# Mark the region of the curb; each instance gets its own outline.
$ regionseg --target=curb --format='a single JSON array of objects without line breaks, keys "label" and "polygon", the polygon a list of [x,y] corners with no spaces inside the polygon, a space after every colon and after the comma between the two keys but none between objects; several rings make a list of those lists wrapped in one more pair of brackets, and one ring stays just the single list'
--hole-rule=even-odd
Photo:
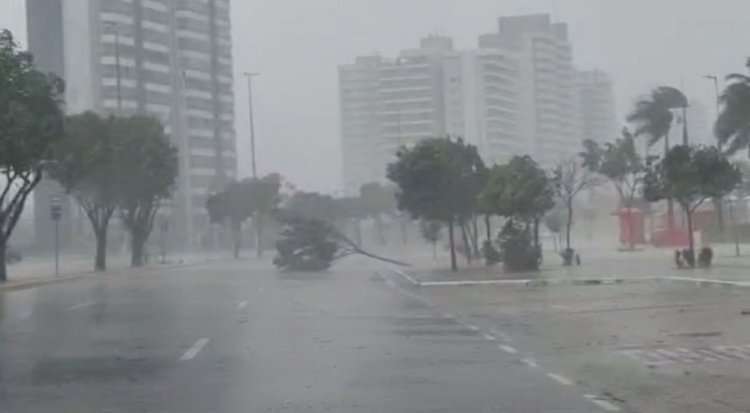
[{"label": "curb", "polygon": [[34,288],[42,286],[74,281],[86,278],[91,278],[95,275],[92,273],[85,273],[82,274],[66,276],[62,276],[51,278],[41,278],[31,281],[13,282],[9,284],[0,285],[0,293],[5,292],[22,290]]}]

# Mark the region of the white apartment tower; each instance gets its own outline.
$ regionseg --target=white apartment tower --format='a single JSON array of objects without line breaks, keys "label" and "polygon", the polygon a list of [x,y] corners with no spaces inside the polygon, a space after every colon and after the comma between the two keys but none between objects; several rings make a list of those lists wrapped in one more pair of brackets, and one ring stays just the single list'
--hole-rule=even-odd
[{"label": "white apartment tower", "polygon": [[581,140],[581,120],[573,65],[572,46],[568,38],[567,24],[561,23],[553,23],[548,14],[500,17],[496,43],[500,49],[516,55],[518,60],[521,92],[519,96],[520,126],[520,135],[524,140],[528,140],[529,153],[533,155],[543,167],[552,167],[562,160],[577,153]]},{"label": "white apartment tower", "polygon": [[[55,72],[66,81],[66,108],[69,113],[79,113],[87,110],[122,115],[142,114],[158,117],[179,151],[179,170],[178,187],[167,217],[173,237],[189,248],[207,242],[209,227],[204,204],[210,192],[217,191],[237,174],[234,123],[234,108],[229,0],[27,0],[29,48],[44,69]],[[37,222],[37,228],[45,228],[44,222]]]},{"label": "white apartment tower", "polygon": [[599,142],[611,141],[618,137],[615,110],[615,99],[612,81],[606,73],[598,70],[576,72],[577,89],[579,93],[579,107],[581,112],[582,132],[581,140],[591,140]]}]

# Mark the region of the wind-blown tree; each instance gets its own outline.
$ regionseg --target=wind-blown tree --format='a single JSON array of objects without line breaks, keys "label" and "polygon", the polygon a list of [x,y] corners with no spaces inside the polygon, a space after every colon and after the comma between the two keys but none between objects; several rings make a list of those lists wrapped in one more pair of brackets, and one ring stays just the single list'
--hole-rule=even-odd
[{"label": "wind-blown tree", "polygon": [[566,248],[564,256],[566,265],[572,264],[571,232],[573,223],[574,205],[574,200],[581,192],[592,188],[600,184],[600,180],[597,175],[593,173],[587,168],[583,166],[582,161],[579,157],[574,157],[562,162],[555,170],[554,175],[553,182],[557,196],[562,203],[566,210],[567,215],[565,219],[566,227]]},{"label": "wind-blown tree", "polygon": [[266,222],[279,207],[282,199],[280,194],[283,178],[278,174],[274,173],[265,176],[259,179],[250,179],[250,196],[252,211],[254,216],[256,233],[256,249],[258,258],[262,255],[264,246],[263,231]]},{"label": "wind-blown tree", "polygon": [[336,200],[332,196],[322,194],[315,192],[304,192],[300,191],[293,194],[284,205],[283,209],[290,213],[310,219],[320,220],[329,223],[334,223],[339,216]]},{"label": "wind-blown tree", "polygon": [[283,179],[277,174],[270,174],[260,178],[251,178],[231,183],[223,190],[210,196],[207,200],[206,205],[210,220],[213,224],[222,224],[228,227],[232,234],[233,242],[233,253],[235,258],[239,258],[240,251],[242,246],[242,227],[249,218],[253,217],[255,224],[258,257],[262,254],[263,236],[262,228],[264,223],[277,209],[281,201],[280,191]]},{"label": "wind-blown tree", "polygon": [[388,165],[388,178],[398,186],[397,200],[399,209],[409,212],[413,218],[443,222],[447,225],[451,259],[451,269],[457,271],[454,230],[456,225],[462,226],[476,211],[478,189],[474,184],[477,174],[484,166],[476,148],[459,140],[452,140],[448,138],[432,138],[424,140],[409,148],[401,148],[397,153],[397,160]]},{"label": "wind-blown tree", "polygon": [[493,213],[521,221],[529,230],[529,237],[533,239],[534,245],[538,250],[540,248],[539,235],[539,225],[546,213],[554,207],[554,200],[555,194],[553,185],[546,172],[529,156],[515,156],[506,163],[490,170],[485,187],[481,195],[482,203],[491,207]]},{"label": "wind-blown tree", "polygon": [[242,245],[242,226],[254,213],[251,197],[251,185],[250,180],[244,180],[239,182],[232,182],[220,192],[210,195],[206,202],[206,206],[211,223],[225,225],[230,231],[232,235],[233,247],[233,254],[235,258],[239,258],[240,252]]},{"label": "wind-blown tree", "polygon": [[53,75],[47,75],[36,69],[30,54],[19,50],[18,45],[9,31],[0,31],[0,283],[7,281],[6,252],[8,241],[19,220],[27,199],[42,178],[43,168],[52,155],[53,146],[63,135],[64,115],[62,109],[63,82]]},{"label": "wind-blown tree", "polygon": [[[728,85],[720,96],[721,104],[721,110],[714,129],[720,147],[724,149],[727,154],[732,155],[741,150],[746,150],[750,156],[750,76],[746,74],[735,73],[727,76]],[[746,62],[746,66],[750,72],[750,57]]]},{"label": "wind-blown tree", "polygon": [[[650,96],[637,101],[634,110],[628,115],[627,120],[635,125],[634,136],[648,136],[648,146],[650,147],[662,140],[664,144],[664,156],[670,148],[669,133],[674,120],[673,110],[682,108],[684,117],[688,103],[684,94],[676,88],[665,86],[661,86],[651,92]],[[668,210],[668,226],[671,231],[674,227],[674,214],[672,200],[667,198]],[[686,118],[683,122],[683,144],[687,145],[688,141]]]},{"label": "wind-blown tree", "polygon": [[706,200],[710,198],[722,197],[731,192],[741,181],[741,174],[737,167],[731,164],[721,153],[718,149],[705,147],[697,148],[681,145],[671,149],[661,161],[654,165],[650,166],[645,177],[644,192],[646,199],[652,202],[667,198],[672,198],[679,204],[685,215],[687,223],[689,236],[689,248],[694,258],[695,254],[693,232],[693,213]]},{"label": "wind-blown tree", "polygon": [[606,143],[603,148],[596,142],[588,140],[584,142],[584,150],[581,154],[584,167],[607,178],[611,182],[618,194],[621,207],[625,208],[629,227],[630,250],[634,249],[632,210],[636,206],[638,192],[642,187],[643,181],[646,171],[644,163],[636,150],[634,136],[629,130],[623,128],[622,137],[613,142]]},{"label": "wind-blown tree", "polygon": [[105,119],[92,112],[86,113],[69,117],[64,138],[55,149],[54,161],[50,165],[51,176],[70,194],[74,197],[85,213],[91,224],[96,241],[95,258],[95,271],[106,271],[107,243],[108,228],[121,196],[119,182],[121,171],[118,163],[121,144],[112,132],[113,119]]},{"label": "wind-blown tree", "polygon": [[169,199],[175,186],[178,169],[177,151],[170,143],[169,138],[165,135],[163,127],[157,119],[143,116],[134,116],[126,118],[113,118],[113,132],[120,143],[118,166],[120,177],[117,184],[122,193],[119,202],[120,217],[130,233],[131,249],[131,265],[135,267],[143,266],[145,258],[145,246],[153,228],[154,220],[162,201]]},{"label": "wind-blown tree", "polygon": [[360,189],[360,197],[362,201],[362,205],[367,216],[373,219],[375,223],[379,242],[382,246],[386,243],[383,226],[383,217],[387,215],[394,216],[397,210],[396,189],[391,185],[382,185],[377,182],[372,182],[363,185]]}]

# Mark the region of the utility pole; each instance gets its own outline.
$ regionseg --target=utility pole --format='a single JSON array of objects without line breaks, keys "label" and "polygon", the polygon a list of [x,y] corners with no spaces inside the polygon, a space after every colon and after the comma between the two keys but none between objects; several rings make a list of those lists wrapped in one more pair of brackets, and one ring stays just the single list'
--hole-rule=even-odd
[{"label": "utility pole", "polygon": [[260,73],[253,73],[247,72],[243,74],[246,76],[248,85],[248,96],[249,110],[250,132],[251,153],[252,161],[252,177],[257,179],[257,160],[256,156],[255,135],[254,124],[253,101],[253,95],[252,82],[253,78],[260,75]]},{"label": "utility pole", "polygon": [[62,203],[59,197],[56,196],[52,198],[50,206],[50,212],[51,218],[54,223],[54,238],[55,260],[55,276],[59,276],[59,223],[62,216]]}]

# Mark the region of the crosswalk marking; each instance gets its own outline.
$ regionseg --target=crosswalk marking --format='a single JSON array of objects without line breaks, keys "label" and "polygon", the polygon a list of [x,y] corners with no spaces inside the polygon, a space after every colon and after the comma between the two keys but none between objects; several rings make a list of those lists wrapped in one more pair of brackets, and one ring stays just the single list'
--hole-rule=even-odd
[{"label": "crosswalk marking", "polygon": [[642,364],[659,366],[673,364],[729,361],[750,360],[750,345],[719,345],[710,347],[691,349],[681,347],[671,348],[645,349],[632,349],[622,350],[618,352]]}]

